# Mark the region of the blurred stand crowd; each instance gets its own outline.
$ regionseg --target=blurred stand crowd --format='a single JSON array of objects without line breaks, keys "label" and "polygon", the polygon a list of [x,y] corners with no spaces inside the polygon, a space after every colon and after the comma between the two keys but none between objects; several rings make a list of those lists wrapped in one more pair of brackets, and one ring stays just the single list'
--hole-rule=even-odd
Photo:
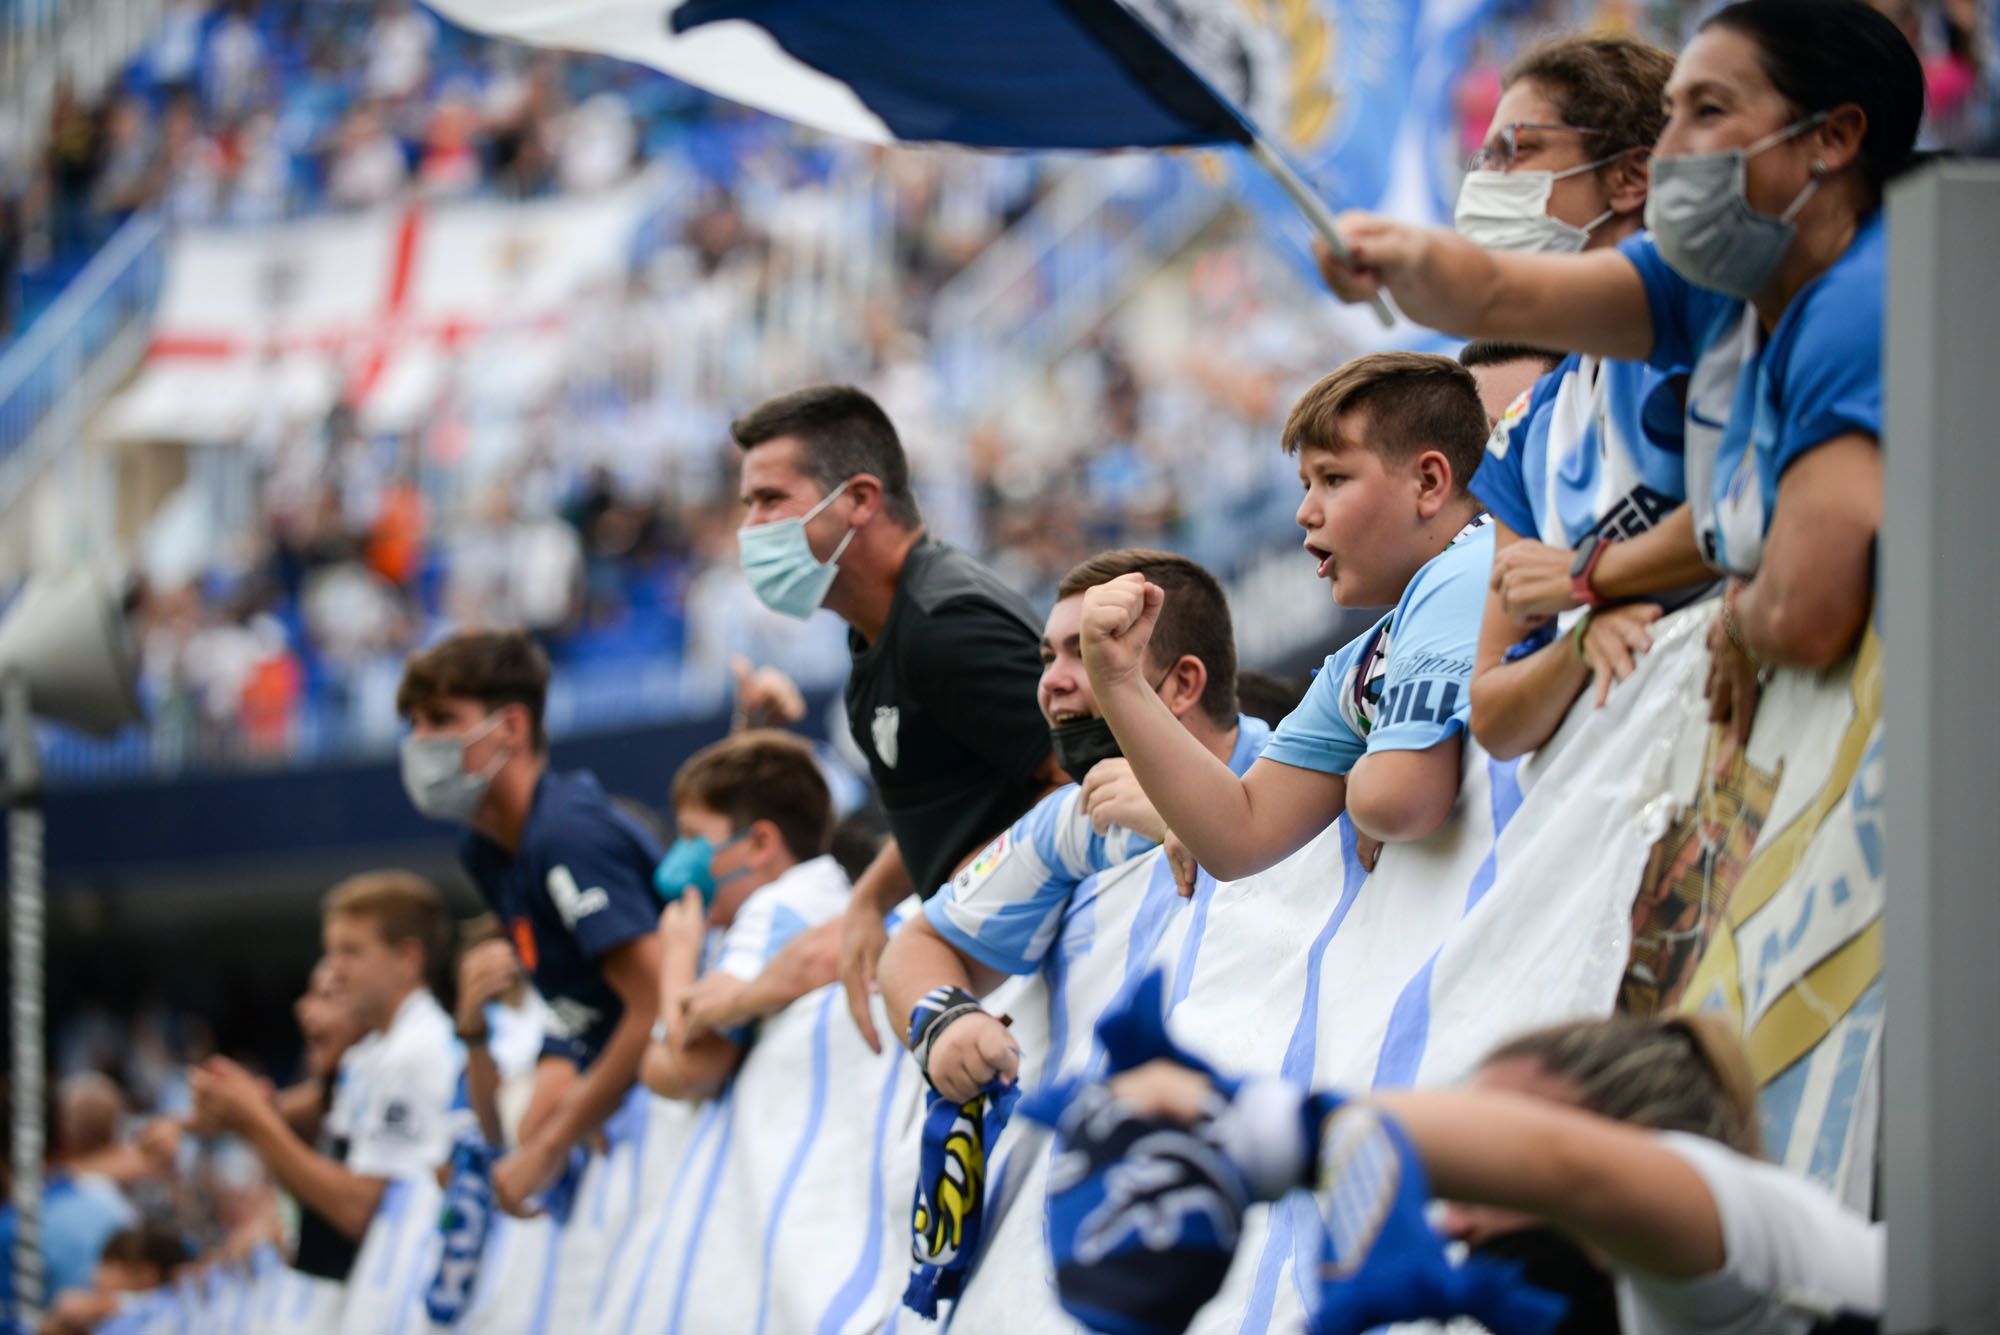
[{"label": "blurred stand crowd", "polygon": [[[1350,352],[1324,327],[1325,307],[1240,224],[1209,228],[1159,306],[1137,298],[1049,368],[972,413],[948,395],[930,315],[937,294],[1032,208],[1064,165],[1031,158],[878,150],[830,140],[731,106],[650,71],[602,58],[532,51],[465,33],[404,0],[367,4],[173,0],[158,36],[98,105],[60,96],[45,136],[0,149],[0,290],[52,291],[125,216],[154,207],[176,221],[254,223],[421,198],[523,198],[604,190],[651,163],[664,203],[634,243],[625,286],[578,311],[556,386],[531,405],[505,401],[475,374],[456,375],[417,431],[381,434],[344,407],[304,426],[274,420],[243,441],[191,447],[187,482],[154,519],[144,540],[146,693],[155,724],[113,759],[79,744],[53,757],[58,777],[381,751],[397,663],[445,625],[523,623],[544,638],[566,684],[549,711],[557,732],[713,708],[734,655],[777,664],[811,688],[843,671],[839,627],[823,617],[801,635],[757,607],[732,565],[735,506],[726,421],[777,384],[843,379],[870,388],[904,427],[923,504],[939,534],[977,551],[1041,605],[1070,563],[1108,545],[1167,545],[1225,573],[1261,552],[1294,487],[1262,445],[1313,371]],[[1968,0],[1898,4],[1932,76],[1931,140],[1974,148],[1992,132],[1987,26]],[[1541,32],[1592,23],[1681,35],[1695,7],[1542,1],[1504,6],[1457,94],[1469,143],[1490,119],[1503,63]],[[1102,227],[1132,226],[1142,191],[1122,214],[1115,195]]]}]

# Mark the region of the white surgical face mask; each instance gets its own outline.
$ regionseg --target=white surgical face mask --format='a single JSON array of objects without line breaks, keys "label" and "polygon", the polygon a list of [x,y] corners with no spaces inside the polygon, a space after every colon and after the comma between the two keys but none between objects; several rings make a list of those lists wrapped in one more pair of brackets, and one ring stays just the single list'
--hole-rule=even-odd
[{"label": "white surgical face mask", "polygon": [[739,554],[742,568],[755,596],[772,610],[804,621],[820,607],[837,574],[839,559],[857,531],[851,527],[825,563],[813,557],[805,526],[835,500],[850,483],[844,481],[801,517],[782,519],[738,530]]},{"label": "white surgical face mask", "polygon": [[1747,302],[1763,287],[1782,261],[1796,232],[1792,220],[1815,192],[1820,182],[1817,170],[1782,215],[1773,218],[1752,208],[1747,198],[1747,159],[1819,125],[1827,116],[1820,113],[1797,122],[1740,150],[1654,158],[1644,220],[1663,259],[1688,282]]},{"label": "white surgical face mask", "polygon": [[484,737],[497,725],[500,715],[496,712],[464,734],[433,737],[404,736],[400,748],[400,771],[405,790],[414,807],[428,819],[464,824],[469,822],[506,757],[502,753],[482,772],[468,772],[465,767],[466,752],[470,745]]},{"label": "white surgical face mask", "polygon": [[1484,249],[1520,253],[1574,253],[1584,249],[1593,231],[1616,212],[1608,209],[1586,226],[1580,228],[1548,215],[1547,208],[1555,182],[1598,169],[1622,155],[1615,154],[1560,172],[1541,170],[1473,170],[1464,177],[1455,208],[1454,221],[1456,231]]}]

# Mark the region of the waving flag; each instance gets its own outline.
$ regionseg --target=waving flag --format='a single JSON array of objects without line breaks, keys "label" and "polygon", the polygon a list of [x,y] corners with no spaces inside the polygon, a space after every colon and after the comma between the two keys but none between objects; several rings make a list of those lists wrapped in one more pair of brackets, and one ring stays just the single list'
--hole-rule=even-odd
[{"label": "waving flag", "polygon": [[[723,96],[817,128],[873,142],[944,142],[989,149],[1095,150],[1233,144],[1245,147],[1322,234],[1332,239],[1331,214],[1258,125],[1290,114],[1297,53],[1287,51],[1276,24],[1234,0],[957,0],[941,5],[902,0],[651,0],[556,4],[543,0],[440,0],[437,8],[470,28],[531,43],[595,51],[641,62]],[[1274,10],[1308,10],[1309,0],[1290,0]]]}]

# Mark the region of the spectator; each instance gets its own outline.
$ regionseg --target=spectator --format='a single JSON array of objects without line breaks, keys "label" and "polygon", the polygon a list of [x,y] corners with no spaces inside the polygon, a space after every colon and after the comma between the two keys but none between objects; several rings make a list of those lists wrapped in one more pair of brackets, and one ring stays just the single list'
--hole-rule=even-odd
[{"label": "spectator", "polygon": [[207,41],[203,101],[209,112],[225,122],[240,117],[263,99],[266,56],[253,16],[254,0],[232,0],[220,22],[213,28]]},{"label": "spectator", "polygon": [[[1135,780],[1098,708],[1080,656],[1080,623],[1087,590],[1133,573],[1168,593],[1159,624],[1147,645],[1142,671],[1149,687],[1203,749],[1241,776],[1271,736],[1268,725],[1238,712],[1234,635],[1226,597],[1215,578],[1193,562],[1164,552],[1128,548],[1089,559],[1064,575],[1041,641],[1043,669],[1037,697],[1056,757],[1073,782],[1049,794],[925,903],[924,912],[900,928],[881,959],[884,997],[892,1016],[912,1016],[909,1046],[928,1082],[945,1098],[963,1104],[996,1079],[1017,1080],[1020,1052],[1001,1022],[976,1004],[1007,976],[1034,973],[1052,947],[1076,889],[1088,878],[1149,851],[1166,837],[1160,815]],[[920,1031],[917,1016],[937,1017]]]},{"label": "spectator", "polygon": [[[1690,489],[1688,543],[1731,581],[1711,634],[1710,710],[1737,745],[1747,740],[1762,672],[1769,666],[1827,667],[1850,651],[1866,626],[1873,595],[1873,547],[1881,509],[1882,190],[1909,163],[1925,98],[1920,63],[1892,22],[1860,0],[1741,0],[1710,15],[1683,53],[1669,86],[1670,117],[1653,157],[1648,235],[1629,239],[1617,252],[1570,257],[1499,256],[1447,235],[1358,214],[1341,223],[1355,264],[1321,259],[1328,280],[1347,298],[1390,289],[1413,320],[1470,336],[1514,339],[1693,369],[1686,425],[1691,474],[1711,482]],[[1553,616],[1579,603],[1560,560],[1514,571],[1504,601],[1515,616]],[[1603,597],[1622,591],[1622,543],[1599,555],[1591,585]]]},{"label": "spectator", "polygon": [[366,208],[384,204],[395,198],[405,182],[408,168],[403,151],[374,109],[363,105],[351,112],[340,132],[333,162],[328,170],[327,199],[335,208]]},{"label": "spectator", "polygon": [[676,773],[672,797],[680,836],[659,869],[657,884],[671,899],[660,917],[661,963],[660,1019],[641,1069],[647,1087],[663,1098],[695,1099],[713,1096],[731,1079],[752,1036],[747,1027],[725,1031],[696,1028],[687,1013],[704,1000],[707,1009],[772,1014],[803,995],[768,967],[793,938],[819,924],[840,921],[852,889],[846,875],[828,852],[832,825],[831,797],[809,745],[785,733],[754,728],[698,751]]},{"label": "spectator", "polygon": [[1033,701],[1038,633],[1024,601],[969,556],[926,535],[910,488],[906,460],[894,427],[871,398],[852,388],[820,385],[773,399],[731,425],[743,455],[741,490],[746,511],[739,534],[744,570],[757,597],[775,611],[804,620],[824,604],[847,622],[853,662],[845,693],[848,721],[888,815],[892,837],[856,885],[842,932],[840,974],[854,1021],[873,1050],[881,1050],[869,1009],[889,908],[913,890],[928,898],[960,862],[1027,809],[1058,773]]},{"label": "spectator", "polygon": [[368,97],[389,103],[420,92],[428,76],[431,56],[437,41],[437,28],[432,19],[406,0],[387,0],[377,7],[376,17],[367,34],[368,57],[364,82]]},{"label": "spectator", "polygon": [[114,1181],[100,1170],[100,1160],[116,1148],[118,1129],[127,1107],[121,1090],[104,1075],[87,1073],[66,1077],[57,1088],[53,1154],[45,1181],[41,1223],[46,1295],[58,1297],[66,1291],[87,1289],[105,1243],[115,1234],[137,1222],[136,1212]]},{"label": "spectator", "polygon": [[56,1297],[41,1327],[43,1335],[81,1335],[117,1313],[127,1296],[166,1286],[191,1259],[183,1239],[164,1226],[154,1224],[120,1230],[104,1243],[88,1289],[73,1289]]},{"label": "spectator", "polygon": [[[1297,514],[1309,554],[1343,606],[1396,605],[1372,630],[1329,657],[1302,704],[1279,725],[1260,759],[1239,777],[1195,741],[1157,701],[1141,672],[1144,650],[1159,624],[1166,593],[1137,574],[1123,575],[1085,595],[1081,640],[1095,698],[1146,794],[1195,861],[1220,879],[1240,879],[1290,856],[1345,810],[1359,835],[1373,842],[1362,858],[1370,868],[1382,842],[1424,839],[1444,826],[1456,802],[1476,618],[1490,558],[1490,528],[1465,487],[1485,440],[1485,418],[1471,374],[1441,356],[1392,353],[1360,357],[1313,386],[1294,409],[1282,435],[1284,450],[1297,456],[1306,494]],[[1176,865],[1184,893],[1192,888],[1192,869],[1183,859]]]},{"label": "spectator", "polygon": [[554,1034],[568,1044],[582,1075],[547,1115],[524,1129],[522,1143],[493,1168],[494,1199],[510,1213],[524,1213],[531,1197],[555,1182],[576,1148],[618,1107],[632,1087],[655,1015],[660,969],[651,880],[662,853],[654,837],[617,810],[588,771],[556,772],[548,766],[543,716],[550,672],[546,657],[523,632],[465,631],[408,660],[397,694],[396,712],[411,724],[402,749],[403,782],[413,805],[428,818],[467,826],[459,858],[490,909],[503,920],[522,965],[552,1009]]},{"label": "spectator", "polygon": [[558,1101],[576,1072],[563,1040],[550,1041],[548,1007],[530,986],[499,919],[488,912],[466,922],[460,930],[455,1016],[458,1035],[466,1047],[467,1099],[490,1146],[519,1146],[530,1109],[536,1102]]},{"label": "spectator", "polygon": [[[1595,563],[1609,543],[1650,533],[1665,518],[1685,521],[1681,418],[1686,378],[1644,364],[1570,355],[1510,412],[1504,434],[1495,434],[1471,487],[1496,519],[1493,591],[1487,599],[1472,693],[1472,730],[1491,755],[1511,759],[1546,742],[1594,675],[1600,705],[1649,643],[1645,627],[1658,617],[1670,589],[1669,606],[1708,586],[1703,568],[1674,531],[1648,539],[1644,551],[1663,554],[1653,568],[1636,564],[1628,593],[1655,597],[1606,607],[1591,584]],[[1488,141],[1460,196],[1460,234],[1490,249],[1521,252],[1612,249],[1640,231],[1646,192],[1645,160],[1664,123],[1663,97],[1673,57],[1630,37],[1596,35],[1558,40],[1532,50],[1514,65]],[[1560,618],[1515,618],[1503,601],[1518,561],[1546,563],[1565,557],[1578,569],[1577,592],[1587,607]],[[1546,209],[1521,217],[1531,197],[1547,193]],[[1474,343],[1461,358],[1471,367],[1479,350],[1497,345]]]},{"label": "spectator", "polygon": [[328,989],[365,1031],[343,1054],[316,1148],[305,1139],[256,1076],[225,1057],[212,1058],[193,1078],[196,1116],[245,1139],[271,1176],[300,1202],[302,1214],[295,1269],[324,1281],[344,1282],[390,1179],[433,1172],[450,1151],[449,1113],[460,1064],[452,1040],[450,1020],[425,983],[442,964],[446,920],[442,900],[430,883],[405,871],[376,871],[349,878],[329,890],[322,913]]},{"label": "spectator", "polygon": [[[1476,340],[1466,344],[1459,354],[1459,363],[1472,373],[1488,418],[1489,427],[1495,427],[1510,407],[1522,401],[1538,381],[1555,369],[1563,359],[1557,354],[1520,345],[1487,340]],[[1482,461],[1481,472],[1488,466]]]},{"label": "spectator", "polygon": [[1309,679],[1238,667],[1237,688],[1240,708],[1245,715],[1275,727],[1301,703],[1309,686]]},{"label": "spectator", "polygon": [[[1212,1079],[1167,1055],[1114,1075],[1107,1086],[1117,1113],[1073,1134],[1099,1138],[1117,1120],[1207,1126],[1203,1134],[1273,1195],[1325,1172],[1316,1187],[1330,1210],[1341,1197],[1341,1164],[1372,1164],[1381,1121],[1395,1125],[1395,1147],[1447,1206],[1442,1231],[1482,1252],[1525,1264],[1525,1276],[1569,1300],[1564,1332],[1623,1329],[1668,1335],[1750,1330],[1795,1335],[1836,1326],[1871,1327],[1884,1311],[1886,1261],[1883,1228],[1844,1208],[1820,1188],[1757,1158],[1759,1142],[1753,1080],[1736,1034],[1714,1016],[1576,1021],[1524,1036],[1497,1049],[1462,1091],[1376,1092],[1364,1102],[1323,1095],[1315,1103],[1273,1081],[1251,1082],[1221,1110]],[[1424,1263],[1404,1252],[1386,1256],[1344,1255],[1328,1293],[1361,1266],[1373,1268],[1377,1302],[1409,1296]],[[1320,1160],[1317,1143],[1340,1135],[1351,1153]]]}]

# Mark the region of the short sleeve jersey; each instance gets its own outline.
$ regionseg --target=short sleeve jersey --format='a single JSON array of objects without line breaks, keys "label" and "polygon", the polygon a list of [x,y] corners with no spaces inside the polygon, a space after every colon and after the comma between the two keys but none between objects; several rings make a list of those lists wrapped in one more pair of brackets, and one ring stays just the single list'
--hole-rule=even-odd
[{"label": "short sleeve jersey", "polygon": [[808,929],[843,915],[852,890],[845,872],[831,856],[822,855],[797,864],[751,894],[722,933],[719,951],[711,967],[744,981],[753,981],[788,942]]},{"label": "short sleeve jersey", "polygon": [[1282,720],[1264,751],[1264,758],[1300,768],[1344,776],[1370,752],[1427,750],[1468,726],[1469,688],[1493,553],[1493,527],[1483,517],[1418,571],[1395,608],[1370,630],[1327,658],[1298,708]]},{"label": "short sleeve jersey", "polygon": [[[1004,974],[1027,974],[1038,968],[1055,939],[1072,896],[1086,879],[1153,849],[1154,843],[1121,826],[1099,834],[1081,808],[1081,787],[1073,783],[1046,795],[1030,812],[986,847],[924,906],[924,914],[938,934],[964,954]],[[1237,739],[1228,765],[1239,777],[1262,752],[1270,736],[1269,726],[1259,719],[1239,715]]]},{"label": "short sleeve jersey", "polygon": [[344,1146],[343,1163],[357,1175],[383,1179],[416,1176],[430,1171],[447,1158],[451,1149],[452,1109],[464,1056],[451,1019],[428,990],[419,989],[404,1000],[386,1029],[372,1033],[355,1044],[342,1058],[339,1081],[322,1132]]},{"label": "short sleeve jersey", "polygon": [[1035,702],[1040,673],[1040,624],[1025,601],[970,556],[948,545],[921,537],[907,557],[887,621],[872,644],[850,635],[853,662],[845,699],[852,734],[864,756],[917,893],[929,897],[963,859],[1023,814],[1041,794],[1035,775],[1050,750],[1047,725]]},{"label": "short sleeve jersey", "polygon": [[1684,430],[1687,490],[1704,556],[1714,567],[1742,577],[1753,576],[1761,563],[1764,541],[1783,474],[1801,456],[1843,434],[1860,433],[1881,441],[1884,226],[1879,212],[1862,223],[1844,255],[1794,297],[1767,339],[1754,306],[1692,285],[1672,270],[1647,234],[1628,239],[1619,248],[1637,269],[1645,287],[1653,333],[1652,364],[1657,368],[1690,367]]},{"label": "short sleeve jersey", "polygon": [[1682,374],[1663,372],[1640,362],[1610,361],[1572,354],[1517,399],[1497,424],[1469,488],[1493,516],[1521,536],[1568,550],[1598,531],[1618,540],[1645,532],[1684,501]]},{"label": "short sleeve jersey", "polygon": [[514,856],[477,833],[470,834],[461,847],[462,863],[488,905],[503,921],[534,986],[550,1006],[552,1035],[569,1041],[580,1066],[593,1061],[623,1014],[622,1002],[602,974],[599,962],[605,954],[654,930],[660,909],[651,880],[663,853],[652,835],[614,808],[591,773],[543,773]]},{"label": "short sleeve jersey", "polygon": [[1804,1335],[1844,1317],[1864,1322],[1884,1312],[1886,1288],[1886,1249],[1883,1228],[1846,1209],[1814,1183],[1700,1137],[1679,1133],[1660,1133],[1659,1142],[1687,1161],[1702,1177],[1717,1207],[1726,1258],[1720,1271],[1692,1279],[1669,1279],[1634,1271],[1620,1271],[1617,1284],[1622,1327],[1630,1335]]}]

